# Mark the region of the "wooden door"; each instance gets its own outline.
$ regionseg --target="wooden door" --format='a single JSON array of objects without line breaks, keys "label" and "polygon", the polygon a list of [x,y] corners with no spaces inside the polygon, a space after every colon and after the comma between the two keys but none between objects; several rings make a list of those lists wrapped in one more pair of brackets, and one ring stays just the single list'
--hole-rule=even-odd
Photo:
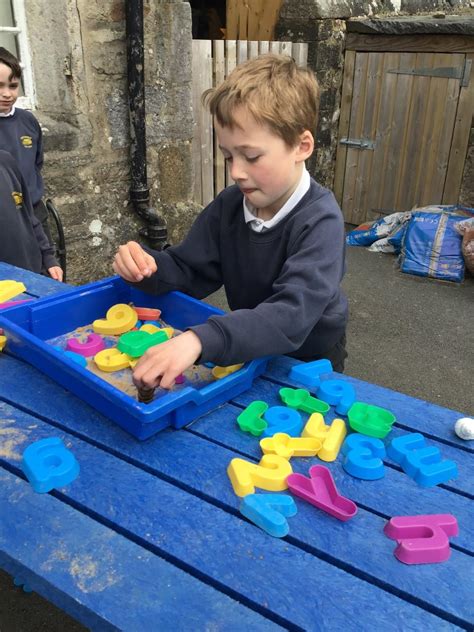
[{"label": "wooden door", "polygon": [[365,52],[347,51],[346,55],[335,180],[335,192],[347,223],[358,224],[398,211],[407,211],[416,206],[457,203],[474,105],[474,80],[470,78],[473,54],[460,53],[414,52]]}]

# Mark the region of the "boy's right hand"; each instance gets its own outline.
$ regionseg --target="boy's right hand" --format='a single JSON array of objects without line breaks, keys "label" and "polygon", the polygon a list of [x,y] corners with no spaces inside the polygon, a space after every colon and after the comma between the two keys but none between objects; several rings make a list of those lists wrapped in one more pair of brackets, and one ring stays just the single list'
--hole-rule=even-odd
[{"label": "boy's right hand", "polygon": [[149,277],[157,271],[157,267],[155,259],[149,254],[136,242],[131,241],[126,244],[119,247],[113,262],[113,270],[125,280],[131,282],[141,282],[144,278]]}]

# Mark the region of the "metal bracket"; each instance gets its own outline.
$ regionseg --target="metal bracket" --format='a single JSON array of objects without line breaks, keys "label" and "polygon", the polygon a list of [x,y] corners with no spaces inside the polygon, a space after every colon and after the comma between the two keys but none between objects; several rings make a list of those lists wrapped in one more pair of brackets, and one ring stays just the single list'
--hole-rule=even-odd
[{"label": "metal bracket", "polygon": [[343,138],[338,142],[341,144],[356,148],[363,149],[368,149],[373,150],[375,147],[375,142],[367,139],[357,139]]},{"label": "metal bracket", "polygon": [[417,76],[422,76],[455,79],[461,79],[461,86],[465,87],[468,85],[472,63],[472,60],[466,60],[463,66],[455,67],[418,68],[414,69],[405,69],[407,70],[394,69],[388,70],[387,73],[394,74],[399,74]]},{"label": "metal bracket", "polygon": [[465,62],[463,74],[461,80],[461,87],[467,87],[469,84],[472,66],[472,60],[468,58]]}]

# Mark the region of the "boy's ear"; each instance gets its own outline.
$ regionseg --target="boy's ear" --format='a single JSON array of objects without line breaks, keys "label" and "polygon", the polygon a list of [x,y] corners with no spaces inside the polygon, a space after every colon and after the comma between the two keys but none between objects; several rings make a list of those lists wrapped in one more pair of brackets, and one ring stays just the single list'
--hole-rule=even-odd
[{"label": "boy's ear", "polygon": [[300,136],[297,149],[297,157],[298,161],[304,161],[312,155],[314,148],[314,139],[312,134],[309,130],[305,130]]}]

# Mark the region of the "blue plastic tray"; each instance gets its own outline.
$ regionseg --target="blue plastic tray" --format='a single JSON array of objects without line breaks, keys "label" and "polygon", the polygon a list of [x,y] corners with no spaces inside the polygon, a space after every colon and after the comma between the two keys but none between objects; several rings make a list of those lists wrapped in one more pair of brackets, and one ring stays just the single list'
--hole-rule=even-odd
[{"label": "blue plastic tray", "polygon": [[49,376],[118,424],[135,437],[142,440],[167,427],[179,428],[236,396],[252,386],[253,379],[265,370],[268,358],[251,361],[235,373],[200,388],[185,386],[179,390],[166,393],[149,404],[143,404],[67,358],[46,341],[92,323],[95,319],[104,318],[107,310],[115,304],[133,302],[136,306],[159,308],[162,312],[161,318],[176,329],[182,330],[192,325],[203,323],[211,316],[222,314],[221,310],[178,292],[173,292],[160,296],[151,296],[129,286],[117,277],[83,286],[66,294],[46,298],[7,309],[0,316],[0,326],[4,329],[8,339],[7,352],[28,362]]}]

